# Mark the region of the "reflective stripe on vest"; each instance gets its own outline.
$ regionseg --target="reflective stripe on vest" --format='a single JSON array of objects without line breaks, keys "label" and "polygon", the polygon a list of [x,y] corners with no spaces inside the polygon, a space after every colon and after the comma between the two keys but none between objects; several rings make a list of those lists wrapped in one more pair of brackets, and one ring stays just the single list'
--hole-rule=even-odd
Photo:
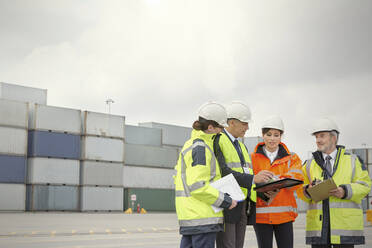
[{"label": "reflective stripe on vest", "polygon": [[[211,176],[210,181],[212,181],[216,175],[216,159],[214,154],[210,147],[203,142],[201,141],[197,141],[192,145],[184,150],[181,154],[181,177],[184,189],[184,191],[177,190],[176,192],[176,196],[185,197],[189,197],[191,196],[190,192],[198,189],[204,186],[206,181],[202,181],[196,182],[190,186],[187,185],[186,174],[186,165],[184,159],[185,154],[189,151],[193,149],[198,146],[202,146],[207,148],[210,152],[212,156],[212,159],[210,167],[210,172]],[[217,201],[219,200],[218,198]]]},{"label": "reflective stripe on vest", "polygon": [[292,156],[296,153],[291,152],[291,155],[288,162],[288,170],[290,168]]},{"label": "reflective stripe on vest", "polygon": [[223,217],[214,217],[210,218],[195,219],[189,220],[179,220],[179,224],[184,227],[187,226],[199,226],[203,225],[218,224],[223,224]]},{"label": "reflective stripe on vest", "polygon": [[[336,229],[332,229],[331,231],[331,235],[344,236],[363,236],[364,234],[363,230],[352,230]],[[306,237],[321,237],[321,231],[306,231]]]},{"label": "reflective stripe on vest", "polygon": [[312,182],[311,178],[310,171],[311,164],[313,160],[313,158],[312,158],[306,162],[306,170],[309,182],[310,183]]},{"label": "reflective stripe on vest", "polygon": [[289,212],[293,212],[297,213],[297,208],[295,208],[291,206],[282,206],[280,207],[257,207],[256,209],[256,213],[276,213]]},{"label": "reflective stripe on vest", "polygon": [[[356,209],[362,209],[362,207],[361,205],[354,202],[329,202],[330,209],[331,208],[339,208]],[[322,202],[317,203],[319,204],[315,203],[309,204],[308,207],[309,210],[322,210]]]}]

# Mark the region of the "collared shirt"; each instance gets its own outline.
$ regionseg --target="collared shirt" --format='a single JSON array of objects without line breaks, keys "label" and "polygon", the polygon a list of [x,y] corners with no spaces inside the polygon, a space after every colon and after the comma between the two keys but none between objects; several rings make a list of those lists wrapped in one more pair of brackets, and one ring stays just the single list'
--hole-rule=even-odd
[{"label": "collared shirt", "polygon": [[[236,140],[240,141],[239,140],[239,139],[234,137],[234,136],[225,129],[225,131],[228,136],[231,140],[233,142]],[[240,152],[242,152],[240,148],[240,145],[238,148]]]},{"label": "collared shirt", "polygon": [[330,173],[332,174],[333,173],[333,168],[335,161],[337,153],[337,149],[335,149],[332,153],[328,154],[324,153],[322,153],[324,161],[326,161],[326,157],[329,156],[331,156],[330,165],[331,163],[331,169],[332,171]]},{"label": "collared shirt", "polygon": [[275,150],[277,151],[271,152],[266,149],[266,147],[264,147],[264,151],[267,157],[269,158],[271,163],[273,163],[274,159],[276,158],[278,153],[279,147]]},{"label": "collared shirt", "polygon": [[237,138],[236,138],[230,133],[225,129],[224,129],[229,138],[232,140],[233,143]]}]

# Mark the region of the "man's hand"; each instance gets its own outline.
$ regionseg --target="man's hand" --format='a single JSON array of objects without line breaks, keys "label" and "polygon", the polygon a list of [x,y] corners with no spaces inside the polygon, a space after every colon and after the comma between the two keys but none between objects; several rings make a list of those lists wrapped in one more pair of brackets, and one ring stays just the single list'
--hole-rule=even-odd
[{"label": "man's hand", "polygon": [[276,189],[276,190],[265,192],[264,191],[265,197],[266,195],[269,199],[269,201],[267,203],[268,206],[273,200],[279,192],[279,189]]},{"label": "man's hand", "polygon": [[230,207],[229,206],[229,210],[230,210],[237,206],[237,201],[232,199],[232,203]]},{"label": "man's hand", "polygon": [[337,188],[332,190],[329,192],[331,196],[334,196],[341,199],[342,198],[345,196],[345,192],[343,188],[341,187],[337,187]]},{"label": "man's hand", "polygon": [[258,174],[257,173],[254,177],[254,183],[264,183],[271,179],[274,175],[272,172],[265,170],[260,171]]}]

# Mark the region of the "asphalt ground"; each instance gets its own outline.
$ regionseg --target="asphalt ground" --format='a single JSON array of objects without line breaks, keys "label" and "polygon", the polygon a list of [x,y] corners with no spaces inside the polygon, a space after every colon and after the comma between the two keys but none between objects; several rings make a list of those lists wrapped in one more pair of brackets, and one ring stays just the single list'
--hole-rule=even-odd
[{"label": "asphalt ground", "polygon": [[[158,213],[136,214],[112,213],[78,213],[56,212],[40,212],[32,213],[28,212],[26,213],[0,213],[0,248],[16,248],[25,247],[50,248],[52,247],[65,248],[162,248],[179,247],[181,237],[178,232],[177,216],[173,213]],[[305,245],[305,214],[301,213],[294,224],[294,247],[298,248],[311,247]],[[252,226],[247,226],[245,248],[257,248],[257,244]],[[365,227],[366,245],[355,247],[362,248],[372,247],[372,224],[365,222]]]}]

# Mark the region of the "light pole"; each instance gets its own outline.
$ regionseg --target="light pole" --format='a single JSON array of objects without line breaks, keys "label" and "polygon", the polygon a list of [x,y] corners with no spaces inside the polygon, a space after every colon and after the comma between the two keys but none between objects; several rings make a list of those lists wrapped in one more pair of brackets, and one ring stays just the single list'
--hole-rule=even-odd
[{"label": "light pole", "polygon": [[108,106],[109,114],[111,114],[111,104],[115,102],[110,98],[109,98],[105,101]]}]

